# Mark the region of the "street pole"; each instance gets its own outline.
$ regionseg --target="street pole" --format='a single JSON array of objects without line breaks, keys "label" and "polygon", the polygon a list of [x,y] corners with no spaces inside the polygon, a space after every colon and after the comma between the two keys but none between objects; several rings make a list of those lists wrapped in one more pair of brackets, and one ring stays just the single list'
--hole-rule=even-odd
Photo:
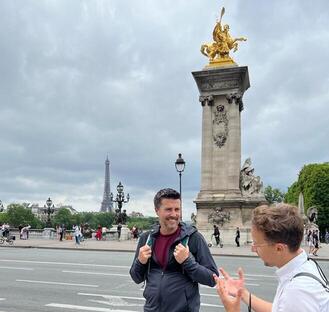
[{"label": "street pole", "polygon": [[182,222],[182,183],[181,185],[182,172],[183,172],[185,168],[185,164],[186,164],[183,158],[181,153],[178,154],[178,159],[176,160],[175,165],[176,170],[179,174],[179,184],[180,202],[180,219]]}]

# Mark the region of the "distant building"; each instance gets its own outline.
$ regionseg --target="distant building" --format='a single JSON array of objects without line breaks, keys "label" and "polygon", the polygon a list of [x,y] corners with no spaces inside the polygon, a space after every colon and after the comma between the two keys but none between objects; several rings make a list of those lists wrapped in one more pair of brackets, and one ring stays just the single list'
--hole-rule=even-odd
[{"label": "distant building", "polygon": [[113,203],[111,198],[110,179],[110,163],[108,158],[107,156],[105,163],[105,176],[104,187],[103,202],[102,200],[100,211],[103,212],[113,212]]},{"label": "distant building", "polygon": [[[45,222],[47,221],[47,214],[45,213],[44,206],[39,206],[39,204],[34,203],[32,204],[31,204],[26,208],[30,209],[35,216],[42,221]],[[60,204],[60,205],[54,207],[54,213],[51,215],[53,216],[57,214],[59,210],[63,208],[67,209],[72,213],[70,214],[75,214],[79,212],[70,205],[64,205]]]},{"label": "distant building", "polygon": [[133,211],[128,215],[131,217],[144,217],[144,216],[141,212],[137,212]]}]

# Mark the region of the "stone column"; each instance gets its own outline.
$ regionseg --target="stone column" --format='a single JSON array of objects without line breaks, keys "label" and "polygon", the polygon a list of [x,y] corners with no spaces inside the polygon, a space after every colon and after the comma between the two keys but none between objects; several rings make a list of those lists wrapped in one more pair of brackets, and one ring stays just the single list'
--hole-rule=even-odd
[{"label": "stone column", "polygon": [[242,98],[243,94],[249,87],[249,79],[247,67],[226,67],[222,68],[216,68],[192,73],[199,89],[200,93],[200,100],[203,109],[202,128],[202,155],[201,178],[201,185],[200,192],[196,201],[237,198],[241,196],[239,184],[240,178],[241,156],[241,142],[240,113],[243,109]]}]

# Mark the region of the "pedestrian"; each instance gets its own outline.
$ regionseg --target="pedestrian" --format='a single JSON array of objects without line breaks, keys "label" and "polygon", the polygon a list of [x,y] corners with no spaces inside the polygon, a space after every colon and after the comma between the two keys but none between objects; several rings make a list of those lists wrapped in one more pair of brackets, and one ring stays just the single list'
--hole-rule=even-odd
[{"label": "pedestrian", "polygon": [[23,226],[21,224],[18,226],[19,232],[19,236],[21,240],[22,238],[22,234],[21,233]]},{"label": "pedestrian", "polygon": [[102,227],[99,223],[98,228],[96,232],[96,235],[95,236],[96,240],[101,240],[102,238]]},{"label": "pedestrian", "polygon": [[132,278],[137,284],[145,282],[145,288],[143,295],[146,299],[144,307],[144,312],[157,311],[176,312],[183,311],[198,312],[200,308],[200,297],[198,283],[213,287],[215,283],[211,275],[218,274],[216,266],[205,240],[195,227],[188,225],[180,221],[181,212],[180,209],[180,194],[176,191],[172,189],[162,189],[154,196],[154,203],[155,211],[159,218],[159,224],[154,227],[151,231],[144,232],[139,239],[134,260],[130,270],[130,274]]},{"label": "pedestrian", "polygon": [[319,234],[318,230],[314,230],[313,233],[312,238],[313,236],[313,243],[314,247],[312,253],[314,256],[318,256],[317,251],[318,253],[319,247]]},{"label": "pedestrian", "polygon": [[80,245],[80,238],[81,234],[80,229],[78,225],[73,225],[73,231],[74,233],[76,246]]},{"label": "pedestrian", "polygon": [[237,247],[240,247],[240,230],[238,226],[236,229],[235,242]]},{"label": "pedestrian", "polygon": [[63,225],[58,225],[59,237],[59,241],[62,241],[63,239],[64,230],[62,226]]},{"label": "pedestrian", "polygon": [[308,254],[311,255],[313,254],[314,245],[313,242],[313,234],[312,230],[309,230],[307,234],[307,239],[306,237],[308,248],[309,246]]},{"label": "pedestrian", "polygon": [[216,245],[217,247],[220,243],[220,232],[218,226],[214,224],[213,226],[214,228],[213,236],[215,237]]},{"label": "pedestrian", "polygon": [[29,232],[30,226],[28,225],[26,226],[25,226],[22,228],[20,233],[22,241],[23,240],[27,240],[29,236]]},{"label": "pedestrian", "polygon": [[282,311],[287,312],[329,312],[329,293],[328,282],[321,269],[318,265],[308,258],[306,252],[300,247],[303,239],[303,220],[299,214],[297,207],[292,206],[285,204],[280,204],[276,206],[270,206],[265,205],[255,208],[253,212],[251,233],[253,240],[251,247],[252,251],[257,253],[266,266],[277,267],[276,274],[279,282],[273,303],[261,299],[252,294],[245,288],[244,279],[244,274],[241,268],[238,271],[239,279],[232,279],[224,269],[219,269],[225,278],[223,280],[214,275],[217,284],[217,291],[227,312],[240,312],[240,304],[241,300],[249,306],[249,309],[257,312],[269,311],[276,312]]},{"label": "pedestrian", "polygon": [[328,244],[329,244],[329,233],[327,229],[326,228],[325,235],[325,243]]},{"label": "pedestrian", "polygon": [[117,227],[118,239],[119,241],[121,237],[121,233],[122,225],[120,222]]}]

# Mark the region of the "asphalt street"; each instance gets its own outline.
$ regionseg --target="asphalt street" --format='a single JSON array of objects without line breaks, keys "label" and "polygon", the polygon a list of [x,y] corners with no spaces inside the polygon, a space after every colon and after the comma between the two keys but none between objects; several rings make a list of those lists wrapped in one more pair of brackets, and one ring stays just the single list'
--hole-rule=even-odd
[{"label": "asphalt street", "polygon": [[[133,253],[121,252],[109,252],[69,250],[1,248],[0,253],[0,312],[33,312],[42,311],[46,312],[67,311],[91,311],[108,312],[112,311],[121,312],[143,311],[144,300],[142,294],[142,285],[137,285],[131,280],[128,272],[133,258]],[[273,298],[277,282],[274,276],[274,269],[265,267],[259,259],[253,258],[225,257],[215,256],[215,260],[218,265],[223,267],[232,275],[240,265],[245,269],[247,286],[251,291],[265,299],[271,300]],[[205,286],[201,286],[201,311],[209,312],[224,311],[215,290]],[[328,276],[329,270],[329,262],[320,263]],[[242,311],[247,311],[245,306]]]}]

